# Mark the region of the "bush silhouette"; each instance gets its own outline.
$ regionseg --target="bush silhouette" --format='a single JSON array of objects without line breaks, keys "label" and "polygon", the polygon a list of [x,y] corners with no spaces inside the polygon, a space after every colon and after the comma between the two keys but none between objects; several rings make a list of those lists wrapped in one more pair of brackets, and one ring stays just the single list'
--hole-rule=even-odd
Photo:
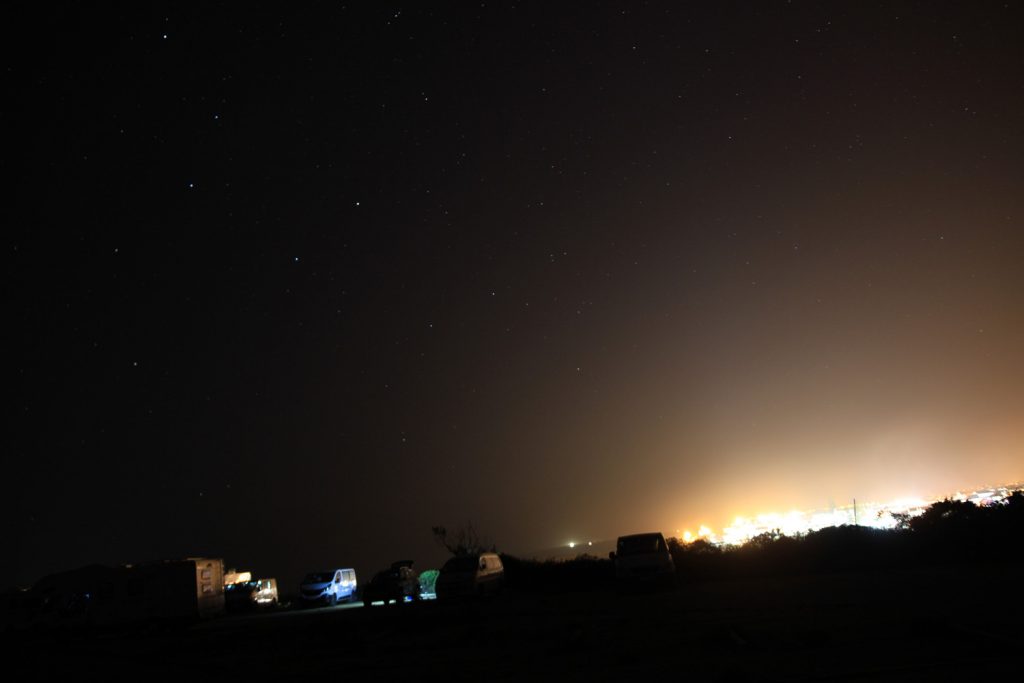
[{"label": "bush silhouette", "polygon": [[[934,503],[920,517],[906,517],[904,524],[889,530],[853,525],[826,528],[800,536],[787,536],[777,530],[759,535],[743,546],[722,548],[702,539],[687,544],[670,537],[668,544],[682,586],[694,582],[828,572],[882,570],[938,565],[973,564],[991,562],[1022,562],[1024,551],[1018,539],[1024,537],[1024,493],[1016,492],[1000,504],[980,507],[968,501],[945,500]],[[581,554],[576,559],[539,561],[502,554],[507,583],[511,589],[532,592],[557,593],[612,589],[615,584],[613,563],[609,560]]]}]

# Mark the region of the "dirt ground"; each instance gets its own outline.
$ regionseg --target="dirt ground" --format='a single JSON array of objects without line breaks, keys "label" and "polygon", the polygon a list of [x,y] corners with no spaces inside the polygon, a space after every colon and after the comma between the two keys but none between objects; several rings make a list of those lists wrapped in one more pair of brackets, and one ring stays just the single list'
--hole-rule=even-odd
[{"label": "dirt ground", "polygon": [[116,634],[20,634],[6,638],[17,654],[6,659],[29,678],[172,675],[227,680],[272,676],[277,679],[411,680],[633,680],[653,674],[668,680],[723,681],[908,681],[1016,679],[1022,666],[1024,587],[1019,566],[997,565],[878,573],[836,574],[699,583],[659,594],[575,593],[560,595],[528,595],[509,590],[497,598],[465,604],[426,603],[384,608],[338,608],[223,618],[174,632],[143,627]]}]

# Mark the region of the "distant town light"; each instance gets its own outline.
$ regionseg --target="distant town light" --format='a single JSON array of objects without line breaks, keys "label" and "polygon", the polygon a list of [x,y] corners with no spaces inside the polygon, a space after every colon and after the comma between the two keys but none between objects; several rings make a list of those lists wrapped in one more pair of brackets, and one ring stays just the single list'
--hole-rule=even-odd
[{"label": "distant town light", "polygon": [[[722,530],[721,545],[741,545],[762,534],[780,533],[791,536],[805,534],[825,528],[847,525],[857,525],[881,529],[895,528],[899,522],[898,516],[916,517],[921,514],[933,503],[944,498],[929,500],[913,497],[904,497],[885,503],[861,502],[828,510],[807,511],[793,510],[787,513],[763,513],[751,518],[737,516],[732,524]],[[950,497],[955,500],[968,501],[980,506],[998,504],[1019,488],[1019,484],[989,487],[968,492],[957,492]],[[706,527],[702,526],[698,535],[713,542],[718,542]],[[688,540],[685,533],[682,539]]]}]

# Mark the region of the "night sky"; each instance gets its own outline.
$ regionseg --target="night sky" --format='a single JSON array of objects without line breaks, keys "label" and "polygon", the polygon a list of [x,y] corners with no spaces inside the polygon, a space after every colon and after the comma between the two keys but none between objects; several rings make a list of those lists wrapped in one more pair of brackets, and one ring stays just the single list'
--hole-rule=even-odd
[{"label": "night sky", "polygon": [[414,558],[422,570],[443,560],[429,528],[470,522],[502,550],[518,553],[632,532],[727,525],[736,514],[828,506],[1024,479],[1024,12],[1017,3],[847,2],[669,3],[362,3],[255,10],[252,4],[101,8],[20,3],[3,24],[6,333],[14,398],[5,449],[2,586],[29,584],[44,573],[86,565],[208,554],[292,585],[305,570],[355,565],[362,578],[395,558]]}]

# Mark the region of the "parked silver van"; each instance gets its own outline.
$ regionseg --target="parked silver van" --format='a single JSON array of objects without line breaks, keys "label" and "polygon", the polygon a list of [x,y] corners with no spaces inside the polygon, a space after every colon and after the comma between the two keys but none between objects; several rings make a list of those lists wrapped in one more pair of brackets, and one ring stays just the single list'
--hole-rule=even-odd
[{"label": "parked silver van", "polygon": [[504,584],[504,569],[500,557],[495,553],[483,553],[476,555],[459,556],[449,559],[441,569],[435,587],[437,598],[441,600],[449,598],[491,595],[501,590]]},{"label": "parked silver van", "polygon": [[301,604],[311,605],[318,604],[334,605],[342,601],[354,601],[357,583],[355,570],[350,568],[313,572],[307,575],[300,586],[300,596]]}]

